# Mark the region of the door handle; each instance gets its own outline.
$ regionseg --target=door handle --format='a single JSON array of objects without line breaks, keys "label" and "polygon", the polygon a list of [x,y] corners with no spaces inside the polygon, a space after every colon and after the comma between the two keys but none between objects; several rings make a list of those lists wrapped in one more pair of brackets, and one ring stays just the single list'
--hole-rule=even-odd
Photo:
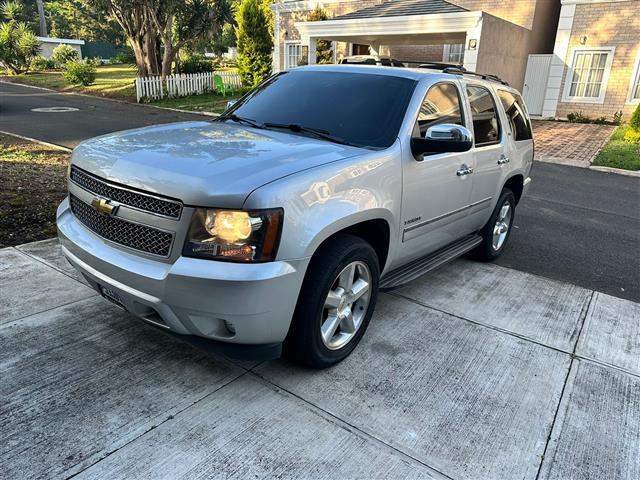
[{"label": "door handle", "polygon": [[497,162],[498,165],[502,165],[510,162],[510,159],[503,154],[502,154]]},{"label": "door handle", "polygon": [[458,177],[459,176],[464,176],[473,173],[473,168],[468,166],[465,164],[463,164],[456,173]]}]

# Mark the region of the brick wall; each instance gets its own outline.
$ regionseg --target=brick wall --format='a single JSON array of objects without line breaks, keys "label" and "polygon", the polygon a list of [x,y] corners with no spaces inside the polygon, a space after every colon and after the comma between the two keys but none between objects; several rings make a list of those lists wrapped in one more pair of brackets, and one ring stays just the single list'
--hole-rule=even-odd
[{"label": "brick wall", "polygon": [[[567,66],[572,60],[572,49],[576,47],[615,47],[614,57],[603,104],[562,102],[568,69],[565,69],[560,91],[561,95],[556,112],[557,117],[563,118],[570,112],[582,111],[586,115],[593,117],[605,116],[609,121],[616,111],[622,110],[626,119],[630,116],[635,106],[626,104],[627,97],[632,79],[632,72],[640,47],[640,0],[633,0],[625,2],[582,4],[577,5],[573,22],[566,61]],[[580,42],[582,36],[587,36],[586,43],[582,46]]]},{"label": "brick wall", "polygon": [[514,1],[502,0],[448,0],[449,2],[463,7],[472,11],[483,11],[492,15],[506,20],[526,28],[532,29],[534,22],[534,18],[537,4],[559,3],[559,0],[518,0]]}]

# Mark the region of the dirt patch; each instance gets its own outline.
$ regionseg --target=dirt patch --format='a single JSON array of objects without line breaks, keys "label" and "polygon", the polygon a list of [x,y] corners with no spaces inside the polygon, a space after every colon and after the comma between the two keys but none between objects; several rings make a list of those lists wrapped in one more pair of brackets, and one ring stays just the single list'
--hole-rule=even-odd
[{"label": "dirt patch", "polygon": [[44,146],[11,136],[0,134],[0,247],[11,246],[52,237],[56,235],[55,214],[58,204],[67,196],[67,168],[70,155],[64,151]]}]

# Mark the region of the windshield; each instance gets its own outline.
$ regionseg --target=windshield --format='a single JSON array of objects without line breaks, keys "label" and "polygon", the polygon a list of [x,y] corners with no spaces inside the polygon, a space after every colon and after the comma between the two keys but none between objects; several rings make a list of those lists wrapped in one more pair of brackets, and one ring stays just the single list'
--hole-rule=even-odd
[{"label": "windshield", "polygon": [[[385,148],[391,146],[397,137],[406,109],[415,85],[415,81],[394,76],[351,72],[291,70],[277,75],[268,80],[242,100],[234,105],[230,112],[239,117],[249,119],[259,124],[296,125],[300,127],[322,131],[351,145],[376,148]],[[307,135],[311,132],[295,130],[297,134]]]}]

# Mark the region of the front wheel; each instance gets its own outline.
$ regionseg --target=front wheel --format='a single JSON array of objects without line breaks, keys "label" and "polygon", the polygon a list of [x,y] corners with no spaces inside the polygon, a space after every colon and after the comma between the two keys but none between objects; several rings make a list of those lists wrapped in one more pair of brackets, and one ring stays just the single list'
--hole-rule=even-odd
[{"label": "front wheel", "polygon": [[472,256],[477,259],[483,261],[492,261],[499,257],[502,253],[508,241],[514,223],[516,202],[513,192],[506,187],[501,194],[494,210],[488,222],[479,233],[483,240],[481,244],[472,251]]},{"label": "front wheel", "polygon": [[299,296],[290,331],[285,342],[284,354],[309,366],[320,368],[327,367],[339,362],[349,355],[357,345],[364,334],[373,313],[377,299],[379,272],[378,260],[375,252],[369,244],[361,239],[352,235],[340,234],[326,243],[312,258]]}]

